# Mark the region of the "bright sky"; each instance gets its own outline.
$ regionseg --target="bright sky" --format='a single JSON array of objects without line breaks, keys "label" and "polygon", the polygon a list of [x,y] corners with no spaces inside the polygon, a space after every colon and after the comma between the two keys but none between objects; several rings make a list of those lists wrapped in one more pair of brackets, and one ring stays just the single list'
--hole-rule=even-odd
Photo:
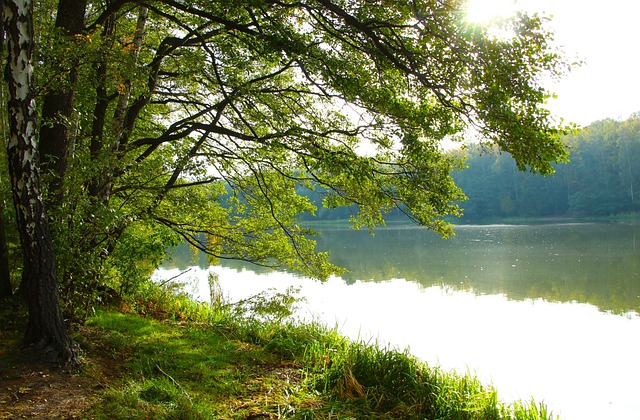
[{"label": "bright sky", "polygon": [[479,19],[484,15],[503,13],[515,7],[524,10],[542,12],[553,18],[551,24],[555,31],[557,44],[563,45],[568,57],[581,59],[585,64],[575,69],[559,83],[552,86],[551,90],[558,94],[558,98],[550,103],[550,109],[567,122],[574,122],[584,126],[596,120],[611,118],[623,120],[640,110],[640,26],[638,22],[640,15],[640,0],[610,0],[606,1],[586,0],[469,0]]}]

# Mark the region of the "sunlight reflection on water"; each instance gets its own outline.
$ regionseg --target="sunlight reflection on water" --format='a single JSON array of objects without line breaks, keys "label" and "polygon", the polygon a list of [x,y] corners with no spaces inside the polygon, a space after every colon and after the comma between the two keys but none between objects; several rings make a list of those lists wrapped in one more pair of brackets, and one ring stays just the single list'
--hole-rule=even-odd
[{"label": "sunlight reflection on water", "polygon": [[[316,319],[329,326],[337,325],[340,331],[351,338],[386,343],[402,349],[408,347],[412,353],[428,363],[461,372],[472,371],[484,381],[496,385],[501,400],[528,399],[531,395],[538,401],[544,401],[554,413],[567,420],[600,419],[637,419],[640,412],[640,367],[637,352],[640,347],[640,317],[631,311],[624,316],[604,313],[593,305],[580,303],[552,303],[541,299],[509,300],[502,294],[477,295],[470,291],[461,291],[445,286],[425,286],[399,278],[376,283],[356,281],[349,285],[340,278],[332,278],[323,283],[282,272],[257,273],[247,269],[238,270],[226,267],[212,267],[208,269],[194,267],[178,281],[191,277],[187,290],[196,300],[209,300],[208,270],[218,274],[221,287],[231,300],[236,301],[270,288],[283,291],[290,286],[299,286],[307,301],[301,305],[297,315],[303,319]],[[178,269],[156,271],[156,279],[166,279],[179,274]]]}]

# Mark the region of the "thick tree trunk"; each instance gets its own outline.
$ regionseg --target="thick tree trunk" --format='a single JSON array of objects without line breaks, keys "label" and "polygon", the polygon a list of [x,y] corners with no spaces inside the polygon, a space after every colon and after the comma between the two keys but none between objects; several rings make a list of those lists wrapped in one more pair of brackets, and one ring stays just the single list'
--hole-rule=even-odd
[{"label": "thick tree trunk", "polygon": [[55,256],[40,187],[39,157],[36,144],[37,132],[37,113],[34,96],[32,55],[33,51],[33,4],[31,0],[2,0],[3,20],[7,36],[7,61],[5,76],[9,90],[8,110],[10,135],[7,147],[7,155],[17,222],[24,258],[23,283],[29,308],[29,320],[24,342],[25,346],[33,346],[40,356],[49,360],[76,361],[75,353],[60,312],[57,289]]},{"label": "thick tree trunk", "polygon": [[[40,132],[39,150],[41,158],[41,166],[43,173],[50,174],[51,180],[48,186],[50,202],[55,205],[61,202],[63,194],[63,184],[73,146],[70,134],[70,123],[72,118],[75,89],[78,79],[77,65],[73,65],[68,69],[67,84],[63,89],[45,94],[42,110],[42,119],[43,123]],[[66,35],[73,36],[81,33],[84,28],[86,5],[86,0],[60,0],[58,4],[57,16],[55,26],[63,30]]]}]

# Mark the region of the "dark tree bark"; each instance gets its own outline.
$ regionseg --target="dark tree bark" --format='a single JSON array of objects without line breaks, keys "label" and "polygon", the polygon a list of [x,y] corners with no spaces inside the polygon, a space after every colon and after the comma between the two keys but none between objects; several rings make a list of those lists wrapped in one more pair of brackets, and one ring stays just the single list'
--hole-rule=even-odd
[{"label": "dark tree bark", "polygon": [[[75,89],[78,79],[78,67],[76,62],[68,69],[60,69],[67,73],[67,84],[61,89],[45,94],[42,110],[42,119],[43,123],[40,132],[39,150],[41,158],[41,168],[43,172],[51,175],[51,180],[48,186],[50,202],[55,205],[61,203],[63,192],[62,188],[69,158],[73,149],[73,143],[70,133],[70,122],[72,118]],[[79,34],[83,31],[86,8],[86,0],[59,0],[55,27],[61,29],[66,36],[73,36]]]},{"label": "dark tree bark", "polygon": [[2,18],[7,37],[7,62],[5,73],[9,94],[8,105],[9,127],[9,139],[7,147],[7,156],[17,223],[24,257],[23,288],[29,305],[29,321],[24,340],[25,346],[32,346],[38,356],[49,361],[61,360],[67,362],[76,362],[76,356],[60,311],[57,288],[55,255],[41,192],[38,149],[36,145],[37,131],[37,112],[32,78],[33,74],[32,54],[34,45],[33,30],[33,4],[31,0],[2,0]]},{"label": "dark tree bark", "polygon": [[[92,138],[90,151],[92,160],[99,159],[103,153],[112,154],[118,151],[128,140],[128,132],[132,129],[128,125],[128,110],[132,87],[132,80],[127,78],[124,82],[122,90],[117,93],[117,102],[113,117],[112,134],[115,142],[107,145],[104,144],[104,134],[107,110],[110,99],[105,87],[106,72],[108,64],[106,60],[96,65],[96,72],[98,83],[96,89],[97,98],[92,129]],[[97,174],[95,179],[90,183],[88,189],[91,196],[97,198],[99,202],[108,203],[113,185],[113,173],[108,172]],[[131,57],[133,62],[137,61],[144,37],[148,15],[148,8],[141,6],[138,12],[138,18],[135,31],[133,35],[133,47],[131,51]],[[114,33],[116,15],[113,14],[106,20],[102,35],[110,40]]]},{"label": "dark tree bark", "polygon": [[[111,100],[106,88],[107,70],[108,65],[106,55],[97,64],[95,68],[96,76],[96,102],[93,115],[93,121],[91,133],[90,154],[91,160],[96,160],[102,157],[105,146],[104,134],[108,107]],[[101,173],[96,173],[88,186],[89,195],[105,205],[109,200],[109,193],[107,189],[108,182],[108,178],[107,174]],[[103,37],[111,42],[115,28],[116,15],[111,15],[105,22],[102,32]]]}]

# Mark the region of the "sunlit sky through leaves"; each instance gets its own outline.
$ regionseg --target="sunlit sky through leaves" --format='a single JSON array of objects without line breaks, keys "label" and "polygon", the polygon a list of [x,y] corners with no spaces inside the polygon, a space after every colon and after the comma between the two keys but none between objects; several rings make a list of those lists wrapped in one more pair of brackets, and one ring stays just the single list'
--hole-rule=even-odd
[{"label": "sunlit sky through leaves", "polygon": [[580,0],[470,0],[469,19],[479,22],[486,22],[496,15],[507,16],[517,10],[541,13],[552,18],[551,24],[556,34],[556,43],[562,46],[570,59],[585,62],[582,66],[575,69],[560,82],[549,87],[558,94],[558,98],[549,103],[549,108],[566,122],[573,122],[583,125],[605,118],[626,119],[633,113],[640,111],[640,24],[640,2],[633,0],[588,1]]}]

